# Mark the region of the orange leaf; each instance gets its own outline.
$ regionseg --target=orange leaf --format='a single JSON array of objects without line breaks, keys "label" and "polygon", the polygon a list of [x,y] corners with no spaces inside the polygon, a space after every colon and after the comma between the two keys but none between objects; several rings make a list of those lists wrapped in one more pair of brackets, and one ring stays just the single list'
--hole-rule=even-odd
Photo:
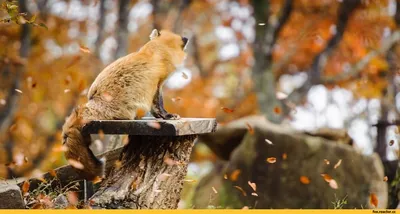
[{"label": "orange leaf", "polygon": [[29,190],[30,185],[29,181],[26,180],[26,182],[25,180],[22,186],[22,195],[25,195]]},{"label": "orange leaf", "polygon": [[341,164],[342,160],[342,159],[341,159],[335,164],[334,169],[338,168]]},{"label": "orange leaf", "polygon": [[240,175],[241,171],[242,170],[237,169],[235,170],[234,170],[230,176],[230,180],[232,181],[236,181],[237,180],[239,175]]},{"label": "orange leaf", "polygon": [[58,176],[57,175],[55,170],[53,169],[52,168],[49,172],[50,175],[54,177]]},{"label": "orange leaf", "polygon": [[309,184],[310,182],[309,178],[305,176],[301,176],[300,178],[300,182],[303,184]]},{"label": "orange leaf", "polygon": [[270,157],[265,160],[269,163],[275,163],[276,162],[276,158],[274,157]]},{"label": "orange leaf", "polygon": [[285,153],[282,154],[282,159],[285,160],[287,159],[287,154]]},{"label": "orange leaf", "polygon": [[233,113],[234,111],[235,110],[225,107],[221,107],[221,111],[222,110],[226,113]]},{"label": "orange leaf", "polygon": [[80,45],[80,51],[84,52],[85,53],[91,53],[90,49],[89,48],[82,45]]},{"label": "orange leaf", "polygon": [[246,122],[247,127],[250,134],[254,134],[254,130],[252,126],[248,123]]},{"label": "orange leaf", "polygon": [[100,176],[96,176],[92,181],[93,184],[99,183],[103,180]]},{"label": "orange leaf", "polygon": [[44,208],[42,203],[37,203],[33,205],[32,208],[33,209],[43,209]]},{"label": "orange leaf", "polygon": [[116,169],[118,169],[122,166],[122,162],[120,160],[116,160],[118,161],[115,161],[114,165]]},{"label": "orange leaf", "polygon": [[247,194],[242,188],[238,186],[233,186],[240,191],[242,191],[240,192],[244,195],[242,196],[247,196]]},{"label": "orange leaf", "polygon": [[385,175],[383,181],[386,182],[388,181],[388,177],[386,176]]},{"label": "orange leaf", "polygon": [[332,179],[332,177],[327,174],[321,174],[321,175],[324,179],[325,181],[329,183]]},{"label": "orange leaf", "polygon": [[249,181],[248,182],[249,186],[255,191],[256,191],[256,184]]},{"label": "orange leaf", "polygon": [[281,114],[282,111],[281,108],[276,106],[275,108],[274,106],[274,113],[277,114]]},{"label": "orange leaf", "polygon": [[330,161],[326,159],[324,159],[325,164],[328,165],[330,164]]},{"label": "orange leaf", "polygon": [[140,119],[145,116],[146,112],[146,111],[140,108],[138,110],[137,108],[136,114],[136,118],[139,119]]},{"label": "orange leaf", "polygon": [[224,179],[228,179],[228,178],[227,174],[224,174]]},{"label": "orange leaf", "polygon": [[370,204],[374,206],[376,208],[378,205],[378,199],[376,195],[377,194],[371,193],[370,196]]}]

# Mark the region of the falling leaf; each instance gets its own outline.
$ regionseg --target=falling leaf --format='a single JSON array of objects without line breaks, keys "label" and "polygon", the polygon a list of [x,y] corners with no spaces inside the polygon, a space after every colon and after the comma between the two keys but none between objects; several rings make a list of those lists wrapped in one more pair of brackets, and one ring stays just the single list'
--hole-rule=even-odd
[{"label": "falling leaf", "polygon": [[255,191],[256,191],[256,184],[249,181],[248,182],[249,186]]},{"label": "falling leaf", "polygon": [[390,146],[394,145],[394,140],[390,140],[389,145]]},{"label": "falling leaf", "polygon": [[213,187],[212,188],[212,189],[216,195],[218,193],[216,189]]},{"label": "falling leaf", "polygon": [[81,60],[81,56],[77,55],[79,56],[76,56],[67,64],[66,69],[70,68],[71,67],[77,63]]},{"label": "falling leaf", "polygon": [[22,195],[24,195],[25,196],[28,192],[30,187],[30,183],[27,179],[26,182],[25,180],[22,186]]},{"label": "falling leaf", "polygon": [[163,191],[158,189],[156,190],[154,190],[154,192],[159,193]]},{"label": "falling leaf", "polygon": [[94,144],[96,149],[100,151],[104,150],[103,149],[103,144],[101,140],[97,139],[93,142]]},{"label": "falling leaf", "polygon": [[182,72],[182,76],[184,79],[188,79],[189,78],[185,72]]},{"label": "falling leaf", "polygon": [[31,88],[35,88],[37,85],[36,81],[35,83],[31,84]]},{"label": "falling leaf", "polygon": [[0,99],[0,103],[1,105],[5,105],[6,104],[6,100],[2,99]]},{"label": "falling leaf", "polygon": [[276,162],[276,158],[274,157],[270,157],[265,160],[269,163],[275,163]]},{"label": "falling leaf", "polygon": [[23,92],[19,89],[15,89],[15,91],[22,94]]},{"label": "falling leaf", "polygon": [[248,123],[246,122],[247,127],[250,134],[254,134],[254,130],[252,126]]},{"label": "falling leaf", "polygon": [[116,160],[118,161],[115,161],[114,165],[116,169],[118,169],[122,166],[122,162],[120,160]]},{"label": "falling leaf", "polygon": [[342,160],[341,158],[334,166],[334,169],[338,168],[341,164]]},{"label": "falling leaf", "polygon": [[238,186],[233,186],[240,191],[242,191],[240,192],[244,195],[242,196],[247,196],[247,194],[242,188]]},{"label": "falling leaf", "polygon": [[386,176],[384,176],[383,181],[386,182],[388,181],[388,177]]},{"label": "falling leaf", "polygon": [[324,179],[325,181],[329,183],[332,179],[332,177],[327,174],[321,174],[321,175]]},{"label": "falling leaf", "polygon": [[75,206],[76,205],[77,205],[79,201],[78,196],[76,192],[71,192],[71,191],[67,193],[67,199],[70,204]]},{"label": "falling leaf", "polygon": [[332,178],[329,182],[329,186],[333,189],[338,189],[338,185],[337,182],[333,179]]},{"label": "falling leaf", "polygon": [[137,188],[137,184],[136,180],[132,182],[131,186],[131,190],[136,190]]},{"label": "falling leaf", "polygon": [[241,170],[237,169],[233,171],[230,176],[230,180],[233,181],[237,181],[239,174],[240,176]]},{"label": "falling leaf", "polygon": [[301,176],[300,178],[300,182],[303,184],[309,184],[310,182],[309,178],[305,176]]},{"label": "falling leaf", "polygon": [[376,208],[378,205],[378,199],[376,195],[377,194],[371,193],[370,196],[370,204],[374,206]]},{"label": "falling leaf", "polygon": [[155,129],[160,129],[161,127],[160,123],[156,122],[147,122],[147,125]]},{"label": "falling leaf", "polygon": [[80,51],[84,52],[85,53],[91,53],[90,49],[88,47],[81,45],[80,46]]},{"label": "falling leaf", "polygon": [[328,165],[330,164],[330,161],[326,159],[324,159],[325,164]]},{"label": "falling leaf", "polygon": [[56,171],[53,169],[52,168],[49,172],[49,173],[52,177],[56,177],[57,175]]},{"label": "falling leaf", "polygon": [[244,210],[248,210],[250,208],[247,206],[245,206],[241,209]]},{"label": "falling leaf", "polygon": [[176,161],[168,157],[164,158],[164,163],[165,163],[170,166],[176,165]]},{"label": "falling leaf", "polygon": [[68,151],[68,147],[64,145],[57,145],[51,150],[54,152],[64,152]]},{"label": "falling leaf", "polygon": [[92,181],[93,185],[94,184],[102,182],[103,179],[99,176],[96,176]]},{"label": "falling leaf", "polygon": [[258,23],[259,26],[265,26],[265,23]]},{"label": "falling leaf", "polygon": [[228,178],[227,174],[224,174],[224,179],[228,179]]},{"label": "falling leaf", "polygon": [[277,93],[276,91],[276,97],[278,100],[282,100],[287,98],[288,96],[288,95],[282,92],[278,91]]},{"label": "falling leaf", "polygon": [[275,108],[274,106],[274,113],[277,114],[281,114],[281,110],[282,112],[281,108],[276,106]]},{"label": "falling leaf", "polygon": [[168,178],[172,176],[172,175],[167,173],[163,173],[159,175],[158,178],[160,181],[164,181],[168,179]]},{"label": "falling leaf", "polygon": [[33,205],[31,209],[44,209],[43,204],[41,203],[37,203]]},{"label": "falling leaf", "polygon": [[222,110],[226,113],[233,113],[234,111],[235,110],[225,107],[221,107],[221,111]]},{"label": "falling leaf", "polygon": [[285,160],[287,159],[287,154],[285,153],[282,154],[282,159]]},{"label": "falling leaf", "polygon": [[68,163],[73,167],[79,169],[83,169],[84,167],[82,163],[78,161],[72,159],[68,159]]},{"label": "falling leaf", "polygon": [[251,195],[259,197],[258,196],[258,194],[254,192],[252,193],[251,194]]},{"label": "falling leaf", "polygon": [[108,92],[103,92],[101,95],[101,96],[105,101],[110,102],[114,99],[113,98]]},{"label": "falling leaf", "polygon": [[197,181],[196,180],[190,179],[185,179],[184,182],[192,183]]},{"label": "falling leaf", "polygon": [[265,138],[265,142],[266,142],[271,145],[273,145],[273,144],[270,140],[266,139]]},{"label": "falling leaf", "polygon": [[139,119],[140,119],[145,116],[146,112],[146,111],[141,108],[139,108],[138,110],[137,108],[136,114],[136,118]]},{"label": "falling leaf", "polygon": [[64,93],[69,93],[70,91],[70,89],[66,89],[65,88]]},{"label": "falling leaf", "polygon": [[174,97],[176,98],[172,98],[170,99],[174,102],[178,102],[182,100],[182,98],[180,97]]}]

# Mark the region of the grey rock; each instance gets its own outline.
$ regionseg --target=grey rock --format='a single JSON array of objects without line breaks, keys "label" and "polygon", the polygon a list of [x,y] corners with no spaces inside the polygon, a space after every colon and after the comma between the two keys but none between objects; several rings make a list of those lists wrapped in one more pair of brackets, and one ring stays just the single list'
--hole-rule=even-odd
[{"label": "grey rock", "polygon": [[25,204],[22,197],[21,191],[18,185],[6,182],[0,182],[0,209],[23,209],[25,208]]}]

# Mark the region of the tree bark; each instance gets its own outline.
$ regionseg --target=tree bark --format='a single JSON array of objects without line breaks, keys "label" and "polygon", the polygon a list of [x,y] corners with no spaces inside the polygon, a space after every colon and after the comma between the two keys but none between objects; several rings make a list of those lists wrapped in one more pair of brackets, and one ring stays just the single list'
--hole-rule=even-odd
[{"label": "tree bark", "polygon": [[[144,209],[176,209],[178,205],[183,184],[187,171],[187,165],[189,161],[195,135],[190,135],[186,136],[168,137],[146,136],[129,136],[129,144],[125,147],[120,159],[122,166],[119,168],[115,167],[104,182],[102,187],[95,193],[91,199],[93,208]],[[168,163],[173,161],[174,164]]]},{"label": "tree bark", "polygon": [[129,33],[127,27],[128,23],[129,7],[128,8],[130,0],[120,0],[119,3],[118,27],[117,32],[117,49],[115,55],[115,59],[119,58],[127,54],[128,46]]}]

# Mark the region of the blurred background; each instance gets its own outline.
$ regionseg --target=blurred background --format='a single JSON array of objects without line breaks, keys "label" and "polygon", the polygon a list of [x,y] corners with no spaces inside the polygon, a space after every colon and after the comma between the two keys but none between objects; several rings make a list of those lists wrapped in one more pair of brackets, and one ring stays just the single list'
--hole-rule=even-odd
[{"label": "blurred background", "polygon": [[[86,94],[96,75],[108,64],[120,57],[137,50],[149,40],[149,34],[153,28],[171,30],[189,38],[188,57],[184,68],[179,68],[165,85],[164,94],[166,109],[183,117],[216,117],[220,126],[250,115],[263,114],[270,123],[296,130],[302,133],[313,133],[325,128],[351,137],[353,150],[364,155],[378,154],[384,166],[390,182],[395,179],[399,149],[398,134],[400,104],[399,83],[400,0],[271,0],[267,1],[231,0],[29,0],[10,1],[2,0],[0,12],[0,177],[7,179],[41,173],[66,164],[61,147],[61,126],[73,107],[87,101]],[[190,201],[199,180],[214,169],[221,158],[213,152],[204,143],[196,142],[189,167],[188,178],[191,182],[186,182],[180,207],[184,208],[193,207]]]}]

